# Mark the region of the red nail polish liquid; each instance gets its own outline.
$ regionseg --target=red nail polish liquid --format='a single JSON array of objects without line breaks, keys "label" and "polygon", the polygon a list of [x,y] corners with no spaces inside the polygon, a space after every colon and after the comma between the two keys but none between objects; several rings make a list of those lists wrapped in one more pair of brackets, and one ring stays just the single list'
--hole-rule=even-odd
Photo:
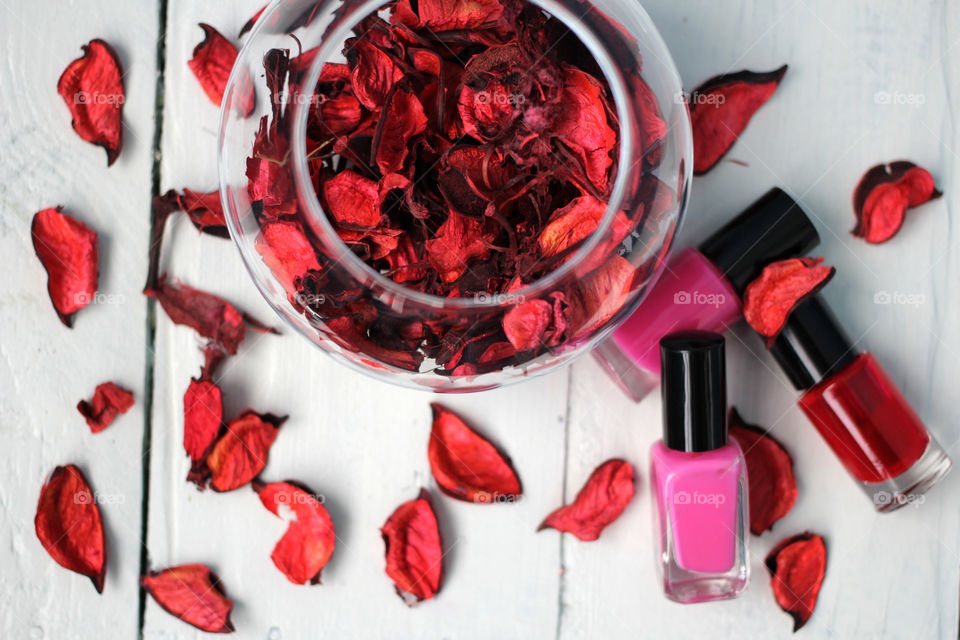
[{"label": "red nail polish liquid", "polygon": [[795,386],[805,391],[798,404],[846,468],[873,500],[878,511],[887,512],[912,502],[938,481],[950,468],[951,462],[890,378],[870,353],[857,353],[820,297],[815,296],[795,309],[771,351]]}]

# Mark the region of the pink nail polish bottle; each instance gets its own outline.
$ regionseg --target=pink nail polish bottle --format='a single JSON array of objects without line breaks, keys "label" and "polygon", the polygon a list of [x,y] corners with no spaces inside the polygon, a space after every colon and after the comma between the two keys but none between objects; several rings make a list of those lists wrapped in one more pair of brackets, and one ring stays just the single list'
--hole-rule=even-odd
[{"label": "pink nail polish bottle", "polygon": [[742,452],[735,441],[728,441],[724,341],[720,334],[702,331],[684,331],[668,335],[660,341],[663,409],[663,438],[651,447],[650,484],[655,505],[654,514],[656,558],[665,596],[677,602],[691,603],[734,598],[744,591],[749,581],[748,542],[747,532],[748,508],[746,465]]},{"label": "pink nail polish bottle", "polygon": [[618,384],[633,399],[639,403],[660,381],[659,339],[670,332],[688,330],[722,331],[742,317],[741,297],[746,287],[769,262],[805,254],[819,243],[819,237],[812,223],[797,203],[781,189],[774,188],[697,247],[684,249],[671,259],[658,280],[632,315],[593,351],[594,355]]}]

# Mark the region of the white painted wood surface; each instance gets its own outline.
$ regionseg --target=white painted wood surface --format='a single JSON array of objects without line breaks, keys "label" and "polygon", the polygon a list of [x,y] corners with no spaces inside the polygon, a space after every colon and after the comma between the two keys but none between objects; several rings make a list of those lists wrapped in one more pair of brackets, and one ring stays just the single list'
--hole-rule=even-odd
[{"label": "white painted wood surface", "polygon": [[[525,498],[515,505],[476,506],[436,497],[447,547],[445,588],[436,599],[409,610],[395,595],[385,574],[379,528],[395,506],[433,484],[426,459],[430,396],[371,381],[332,362],[296,335],[253,336],[221,371],[228,418],[248,407],[291,415],[273,449],[264,479],[299,479],[324,496],[337,526],[338,546],[321,586],[294,587],[273,567],[268,554],[286,525],[267,512],[248,488],[228,494],[200,493],[184,482],[188,464],[181,448],[183,390],[201,365],[195,335],[157,313],[153,389],[144,389],[147,303],[138,295],[146,269],[158,12],[156,2],[2,0],[0,38],[7,63],[0,66],[0,244],[6,272],[0,295],[0,452],[0,638],[136,638],[140,541],[145,536],[152,566],[206,561],[219,573],[236,604],[238,638],[583,638],[790,637],[791,621],[774,603],[761,559],[780,538],[810,528],[828,538],[828,571],[816,613],[797,637],[956,638],[960,552],[956,470],[918,507],[878,516],[795,407],[795,394],[743,326],[728,334],[731,398],[748,420],[769,426],[794,454],[801,495],[794,510],[769,533],[752,539],[754,583],[741,600],[683,608],[658,595],[651,555],[646,451],[659,433],[659,400],[631,405],[588,359],[567,370],[505,390],[439,399],[464,413],[511,454],[524,482]],[[776,97],[759,113],[729,158],[706,177],[697,179],[681,243],[696,242],[775,183],[786,187],[815,216],[823,241],[820,251],[840,272],[825,294],[861,345],[874,351],[949,453],[960,459],[956,380],[960,372],[960,298],[957,294],[957,136],[952,99],[960,80],[960,9],[948,2],[789,0],[762,2],[648,0],[644,3],[671,48],[688,89],[718,72],[792,65]],[[204,20],[233,38],[259,1],[168,0],[160,188],[214,189],[217,109],[206,100],[186,66]],[[83,465],[103,504],[111,547],[104,595],[49,560],[32,532],[39,485],[53,466],[71,461]],[[45,274],[33,255],[28,226],[35,210],[60,203],[103,234],[101,291],[119,297],[81,312],[72,332],[60,325],[45,294]],[[116,167],[106,169],[103,151],[77,139],[55,89],[57,76],[93,36],[115,43],[127,70],[127,145]],[[873,248],[851,238],[850,194],[861,172],[874,163],[904,157],[931,168],[946,196],[912,213],[896,241]],[[629,459],[639,471],[639,496],[594,544],[534,529],[546,512],[574,495],[595,465],[613,455]],[[279,324],[253,288],[231,243],[199,235],[182,219],[168,231],[165,267],[187,283],[221,294],[256,316]],[[138,407],[100,435],[91,436],[74,406],[107,378],[131,387]],[[168,640],[202,636],[147,601],[143,637]],[[154,400],[149,456],[141,461],[145,396]],[[142,463],[149,464],[148,527],[140,531]],[[873,303],[877,292],[914,296],[915,305]]]}]

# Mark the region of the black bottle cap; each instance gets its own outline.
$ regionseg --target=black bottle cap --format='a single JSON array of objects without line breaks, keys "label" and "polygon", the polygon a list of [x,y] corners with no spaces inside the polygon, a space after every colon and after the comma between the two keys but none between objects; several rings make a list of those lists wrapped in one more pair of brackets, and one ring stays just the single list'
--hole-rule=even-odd
[{"label": "black bottle cap", "polygon": [[783,330],[769,350],[797,390],[806,390],[843,369],[857,357],[858,353],[833,314],[820,295],[815,295],[805,301],[793,310]]},{"label": "black bottle cap", "polygon": [[708,451],[720,448],[727,444],[727,416],[724,338],[719,334],[703,331],[681,331],[666,336],[660,340],[663,412],[663,441],[666,447],[679,451],[692,452]]},{"label": "black bottle cap", "polygon": [[813,224],[796,201],[779,188],[773,188],[748,208],[704,241],[698,248],[723,273],[741,298],[748,284],[760,275],[763,268],[772,262],[805,254],[819,244],[820,238]]}]

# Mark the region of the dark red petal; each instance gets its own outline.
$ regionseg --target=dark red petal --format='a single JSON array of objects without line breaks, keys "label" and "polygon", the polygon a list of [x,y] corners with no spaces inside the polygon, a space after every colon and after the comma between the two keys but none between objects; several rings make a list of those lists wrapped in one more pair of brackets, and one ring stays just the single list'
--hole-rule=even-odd
[{"label": "dark red petal", "polygon": [[334,550],[336,537],[333,522],[328,512],[313,492],[293,482],[289,481],[263,485],[254,482],[253,487],[265,507],[275,515],[289,520],[289,525],[284,535],[277,543],[271,555],[274,564],[293,584],[320,584],[320,573],[328,562]]},{"label": "dark red petal", "polygon": [[491,251],[484,239],[481,222],[451,211],[446,220],[437,230],[436,236],[426,242],[425,247],[430,264],[437,270],[443,282],[452,282],[460,278],[467,269],[469,260],[486,258]]},{"label": "dark red petal", "polygon": [[572,287],[568,297],[570,329],[574,337],[584,335],[603,325],[615,315],[622,307],[629,295],[635,270],[632,264],[622,256],[614,255],[602,266]]},{"label": "dark red petal", "polygon": [[225,432],[216,443],[207,458],[207,465],[211,472],[210,484],[215,491],[222,492],[234,490],[252,481],[266,466],[270,449],[282,424],[288,418],[267,414],[259,414],[249,409],[227,425]]},{"label": "dark red petal", "polygon": [[772,529],[773,524],[786,515],[794,505],[797,497],[797,486],[793,471],[792,459],[780,443],[761,428],[745,423],[735,408],[731,408],[728,422],[731,436],[738,442],[745,456],[748,471],[750,528],[753,534],[760,535],[765,531]]},{"label": "dark red petal", "polygon": [[242,28],[238,35],[240,39],[254,27],[256,23],[266,10],[268,5],[263,7],[252,16],[248,21]]},{"label": "dark red petal", "polygon": [[188,479],[195,482],[201,487],[205,485],[208,474],[206,467],[206,460],[223,426],[223,416],[222,393],[219,387],[208,379],[192,379],[184,395],[183,401],[184,419],[183,446],[192,463],[192,467]]},{"label": "dark red petal", "polygon": [[896,235],[903,223],[907,209],[917,206],[942,195],[935,187],[934,179],[928,171],[908,161],[898,161],[874,166],[863,175],[854,192],[853,204],[857,222],[852,234],[870,243],[882,243]]},{"label": "dark red petal", "polygon": [[573,504],[561,507],[549,514],[538,528],[538,531],[547,528],[569,533],[584,541],[592,541],[597,539],[605,527],[617,519],[634,496],[634,471],[631,465],[623,460],[613,459],[602,463],[591,475],[587,482],[577,495]]},{"label": "dark red petal", "polygon": [[394,583],[398,594],[409,605],[434,597],[441,587],[443,580],[443,550],[437,520],[432,507],[429,494],[426,490],[421,490],[420,496],[399,506],[388,519],[381,530],[386,549],[386,573]]},{"label": "dark red petal", "polygon": [[835,267],[819,266],[824,258],[792,258],[771,263],[764,268],[760,276],[749,284],[744,294],[744,316],[750,326],[756,331],[768,339],[768,346],[772,344],[783,328],[792,310],[806,299],[815,294],[826,285],[835,273]]},{"label": "dark red petal", "polygon": [[544,336],[553,319],[553,305],[543,300],[534,300],[516,305],[503,316],[503,329],[511,345],[518,351],[522,351],[539,348],[544,345]]},{"label": "dark red petal", "polygon": [[230,633],[235,631],[229,617],[234,603],[226,596],[219,579],[207,566],[199,564],[191,564],[172,567],[159,571],[152,571],[140,581],[145,589],[164,610],[198,629],[211,633]]},{"label": "dark red petal", "polygon": [[85,418],[88,425],[93,433],[98,433],[110,425],[118,415],[126,413],[134,405],[134,398],[131,392],[111,382],[106,382],[97,386],[92,401],[81,400],[77,407],[79,411]]},{"label": "dark red petal", "polygon": [[460,30],[470,30],[495,24],[500,20],[504,6],[497,0],[418,0],[415,13],[409,0],[402,0],[394,5],[391,10],[391,20],[413,28],[425,27],[433,31]]},{"label": "dark red petal", "polygon": [[375,162],[384,175],[400,171],[408,154],[408,148],[411,138],[421,134],[426,130],[427,120],[419,99],[411,92],[405,89],[401,89],[392,92],[390,99],[380,116],[380,123],[373,144],[375,151]]},{"label": "dark red petal", "polygon": [[345,170],[323,183],[323,192],[328,211],[336,222],[349,228],[370,229],[379,226],[382,217],[379,206],[379,191],[377,183],[350,170]]},{"label": "dark red petal", "polygon": [[276,332],[237,310],[233,305],[214,295],[188,286],[181,283],[168,281],[165,276],[161,276],[156,289],[144,291],[146,295],[156,298],[174,323],[190,327],[222,348],[227,354],[235,355],[245,335],[247,322],[256,330]]},{"label": "dark red petal", "polygon": [[387,54],[367,40],[358,40],[353,47],[351,53],[355,58],[356,62],[352,70],[352,86],[356,97],[367,109],[378,110],[382,108],[393,84],[403,77],[403,73]]},{"label": "dark red petal", "polygon": [[556,135],[580,157],[587,176],[599,192],[607,190],[608,172],[613,163],[611,152],[617,142],[617,134],[609,125],[607,119],[607,111],[604,105],[602,87],[592,76],[571,67],[565,67],[563,95],[564,105],[560,118],[556,124]]},{"label": "dark red petal", "polygon": [[[568,205],[555,211],[550,221],[541,231],[538,241],[541,252],[544,257],[551,257],[565,252],[571,249],[594,233],[602,221],[607,209],[607,203],[587,194],[573,199]],[[630,230],[631,222],[622,211],[617,211],[615,217],[609,243],[614,246],[622,242]]]},{"label": "dark red petal", "polygon": [[106,554],[101,516],[94,495],[81,471],[73,465],[56,467],[41,489],[35,520],[36,535],[50,556],[63,567],[90,578],[98,592],[102,592],[106,568]]},{"label": "dark red petal", "polygon": [[428,456],[433,475],[441,490],[449,496],[469,502],[486,503],[513,501],[522,494],[520,482],[507,457],[502,454],[488,441],[472,430],[460,416],[439,404],[432,403],[433,423],[428,449]]},{"label": "dark red petal", "polygon": [[266,223],[262,228],[261,237],[255,246],[263,258],[264,262],[283,285],[288,293],[292,295],[297,291],[297,282],[310,270],[317,270],[321,268],[314,249],[299,224],[284,222]]},{"label": "dark red petal", "polygon": [[690,113],[693,132],[694,158],[694,174],[701,175],[712,169],[734,144],[758,109],[772,96],[789,67],[785,65],[773,71],[761,73],[746,71],[718,76],[707,81],[691,93]]},{"label": "dark red petal", "polygon": [[171,190],[155,199],[155,207],[165,208],[170,211],[182,211],[187,214],[191,222],[200,232],[223,238],[229,238],[228,231],[219,191],[204,193],[185,189],[180,193]]},{"label": "dark red petal", "polygon": [[34,215],[31,231],[34,248],[48,275],[48,291],[53,305],[61,320],[67,326],[71,328],[74,314],[92,302],[97,290],[99,263],[97,233],[76,219],[61,212],[59,208],[43,210]]},{"label": "dark red petal", "polygon": [[58,92],[65,102],[73,118],[73,128],[82,139],[102,147],[107,151],[108,166],[112,165],[120,154],[123,144],[122,113],[125,97],[122,79],[124,75],[118,58],[112,47],[103,40],[97,39],[82,47],[84,56],[72,62],[63,73],[58,82]]},{"label": "dark red petal", "polygon": [[819,535],[806,532],[784,540],[769,553],[764,561],[771,576],[771,585],[775,599],[780,607],[794,618],[794,631],[799,630],[809,619],[813,613],[826,570],[826,546],[823,538]]},{"label": "dark red petal", "polygon": [[[236,61],[238,54],[236,47],[210,25],[202,23],[198,25],[204,30],[204,40],[195,47],[192,58],[187,64],[213,104],[221,106],[230,74]],[[255,105],[252,83],[248,83],[249,92],[243,95],[236,107],[238,113],[247,116],[253,112]]]}]

